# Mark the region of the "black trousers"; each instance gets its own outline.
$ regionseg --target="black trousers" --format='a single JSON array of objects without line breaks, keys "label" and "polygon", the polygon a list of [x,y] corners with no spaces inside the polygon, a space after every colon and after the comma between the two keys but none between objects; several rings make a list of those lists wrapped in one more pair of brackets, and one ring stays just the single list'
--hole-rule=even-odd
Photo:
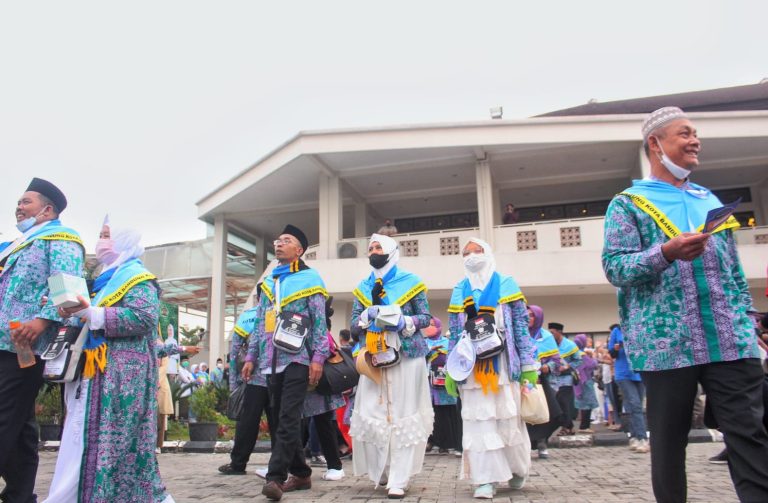
[{"label": "black trousers", "polygon": [[759,359],[744,359],[731,362],[722,362],[670,370],[641,373],[647,392],[647,413],[650,435],[653,489],[657,501],[663,503],[685,502],[687,497],[687,483],[685,467],[686,449],[698,383],[702,385],[713,414],[723,433],[728,452],[728,466],[739,500],[747,503],[768,501],[768,435],[763,424],[763,372]]},{"label": "black trousers", "polygon": [[456,405],[433,405],[434,416],[433,429],[431,436],[429,438],[429,442],[441,449],[454,449],[461,450],[461,443],[456,443],[459,438],[458,433],[461,420],[458,409]]},{"label": "black trousers", "polygon": [[5,502],[20,503],[36,502],[34,487],[38,465],[38,428],[35,420],[34,403],[43,381],[42,377],[43,365],[38,357],[36,365],[23,369],[19,368],[16,353],[0,351],[0,438],[3,444],[0,448],[0,475],[5,481],[6,486],[0,495],[0,500]]},{"label": "black trousers", "polygon": [[282,483],[287,479],[288,473],[298,477],[309,477],[313,471],[307,464],[303,453],[301,421],[303,403],[305,398],[309,379],[309,370],[307,366],[296,363],[292,363],[281,373],[268,377],[269,383],[269,389],[272,396],[273,415],[276,420],[273,430],[275,439],[268,467],[267,480]]},{"label": "black trousers", "polygon": [[576,411],[574,399],[574,393],[573,386],[561,386],[558,390],[556,394],[557,401],[563,413],[561,416],[561,420],[560,425],[568,430],[573,429],[573,420],[576,416]]},{"label": "black trousers", "polygon": [[275,440],[274,422],[270,405],[268,388],[263,386],[246,385],[243,401],[243,406],[240,418],[237,423],[234,440],[234,445],[231,452],[231,465],[233,469],[244,471],[257,442],[262,414],[266,413],[269,426],[272,448],[274,448]]},{"label": "black trousers", "polygon": [[323,455],[326,460],[328,469],[334,469],[339,470],[343,467],[339,455],[338,436],[338,429],[334,420],[335,416],[335,409],[315,416],[313,416],[315,426]]},{"label": "black trousers", "polygon": [[580,409],[580,424],[579,428],[583,430],[589,429],[591,425],[591,415],[592,409]]}]

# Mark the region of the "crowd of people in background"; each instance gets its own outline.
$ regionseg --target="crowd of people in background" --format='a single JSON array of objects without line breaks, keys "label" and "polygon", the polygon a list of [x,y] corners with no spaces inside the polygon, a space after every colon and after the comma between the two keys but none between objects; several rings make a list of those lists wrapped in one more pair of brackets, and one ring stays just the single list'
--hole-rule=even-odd
[{"label": "crowd of people in background", "polygon": [[[628,433],[630,450],[651,456],[653,490],[658,502],[686,501],[685,444],[703,393],[707,398],[701,421],[722,431],[727,449],[714,458],[726,460],[741,501],[768,501],[768,434],[766,428],[765,334],[768,320],[756,316],[735,249],[732,218],[701,232],[709,211],[722,205],[710,191],[687,180],[697,163],[700,144],[693,124],[679,108],[665,107],[648,116],[641,131],[652,174],[615,197],[608,208],[602,264],[608,280],[618,289],[620,323],[611,326],[607,342],[597,344],[588,333],[568,337],[564,323],[546,320],[542,307],[529,303],[513,278],[497,269],[491,244],[475,237],[464,243],[445,323],[430,310],[426,285],[419,276],[399,267],[399,248],[391,220],[368,240],[369,271],[355,288],[351,318],[336,338],[331,333],[333,306],[321,276],[301,259],[309,243],[301,229],[288,224],[274,243],[276,263],[258,286],[254,305],[237,319],[227,362],[189,364],[197,349],[178,345],[172,330],[164,340],[158,334],[159,290],[155,276],[143,266],[139,232],[116,228],[106,218],[95,250],[100,269],[73,304],[55,306],[47,296],[47,279],[58,272],[82,278],[85,252],[79,235],[58,220],[68,201],[54,184],[35,178],[17,204],[19,239],[0,245],[0,435],[9,447],[0,451],[0,472],[6,483],[0,499],[24,503],[36,500],[33,492],[38,459],[33,403],[44,377],[55,370],[38,356],[61,350],[58,328],[76,335],[69,344],[82,340],[83,368],[65,380],[66,420],[48,501],[127,502],[173,502],[160,477],[156,455],[167,417],[178,412],[168,402],[170,378],[181,387],[180,409],[196,389],[229,387],[239,398],[236,433],[229,463],[218,468],[223,475],[243,475],[266,416],[271,444],[269,465],[256,471],[265,482],[260,492],[270,500],[279,501],[284,493],[312,489],[312,466],[325,468],[322,479],[336,482],[346,477],[342,459],[351,457],[352,472],[386,488],[388,499],[403,499],[429,451],[461,457],[460,477],[470,481],[477,499],[492,499],[500,485],[519,491],[526,484],[532,461],[549,459],[548,443],[553,435],[593,434],[597,423]],[[526,422],[523,405],[531,394],[541,397],[545,419]],[[504,223],[517,222],[515,206],[507,205]],[[195,422],[194,411],[179,410],[178,415]]]}]

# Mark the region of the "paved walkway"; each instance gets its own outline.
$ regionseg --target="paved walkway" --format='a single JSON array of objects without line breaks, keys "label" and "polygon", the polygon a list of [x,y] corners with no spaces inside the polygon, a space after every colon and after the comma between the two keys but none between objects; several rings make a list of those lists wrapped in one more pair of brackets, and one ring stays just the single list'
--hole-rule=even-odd
[{"label": "paved walkway", "polygon": [[[584,448],[550,449],[550,460],[533,460],[531,476],[523,491],[500,490],[493,502],[543,502],[566,503],[601,502],[654,502],[650,486],[649,455],[631,453],[625,446]],[[262,481],[252,474],[253,469],[268,460],[268,454],[253,454],[248,476],[225,476],[217,474],[216,467],[229,461],[228,454],[167,453],[159,456],[162,475],[171,493],[178,503],[195,502],[265,502],[265,498],[260,495]],[[469,482],[457,479],[460,460],[451,455],[428,455],[422,473],[415,478],[405,502],[433,503],[474,502]],[[722,443],[690,444],[688,451],[689,502],[728,503],[737,501],[726,465],[710,465],[706,459],[720,451]],[[367,479],[349,476],[341,482],[328,482],[320,480],[321,470],[314,470],[312,490],[285,494],[283,501],[347,502],[386,501],[386,490],[375,490]],[[42,452],[36,492],[42,496],[47,494],[56,458],[56,452]],[[351,462],[345,461],[345,469],[351,474]]]}]

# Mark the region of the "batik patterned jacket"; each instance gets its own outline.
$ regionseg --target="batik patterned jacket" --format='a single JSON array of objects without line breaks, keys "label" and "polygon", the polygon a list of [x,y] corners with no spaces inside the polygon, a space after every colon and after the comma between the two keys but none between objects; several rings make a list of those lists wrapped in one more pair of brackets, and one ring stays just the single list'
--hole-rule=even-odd
[{"label": "batik patterned jacket", "polygon": [[38,318],[46,319],[55,322],[37,339],[34,350],[39,355],[51,340],[58,326],[63,322],[51,300],[41,306],[42,298],[48,295],[49,290],[47,281],[50,276],[59,273],[65,273],[74,276],[83,276],[84,254],[82,246],[74,241],[66,241],[37,239],[18,252],[19,256],[13,264],[0,278],[0,351],[8,351],[15,352],[15,347],[10,337],[9,324],[11,320],[17,319],[23,322]]},{"label": "batik patterned jacket", "polygon": [[[284,307],[282,311],[298,313],[309,316],[311,325],[309,334],[300,352],[293,354],[277,349],[276,369],[279,372],[292,363],[297,363],[308,366],[312,363],[318,363],[322,365],[330,355],[330,348],[326,337],[327,327],[325,313],[326,296],[318,293],[295,300]],[[254,362],[255,366],[254,372],[271,373],[272,362],[275,349],[272,343],[273,333],[265,331],[265,313],[274,307],[267,295],[261,295],[259,306],[256,313],[255,328],[249,340],[248,353],[246,361]]]},{"label": "batik patterned jacket", "polygon": [[639,209],[627,196],[618,195],[614,198],[607,211],[605,222],[604,247],[602,257],[603,268],[610,283],[619,288],[618,295],[619,313],[625,336],[625,345],[633,370],[650,371],[673,369],[708,363],[759,357],[753,325],[747,314],[752,308],[752,302],[738,256],[732,230],[725,230],[712,234],[703,255],[691,262],[680,260],[669,263],[662,254],[661,246],[669,239],[648,214]]}]

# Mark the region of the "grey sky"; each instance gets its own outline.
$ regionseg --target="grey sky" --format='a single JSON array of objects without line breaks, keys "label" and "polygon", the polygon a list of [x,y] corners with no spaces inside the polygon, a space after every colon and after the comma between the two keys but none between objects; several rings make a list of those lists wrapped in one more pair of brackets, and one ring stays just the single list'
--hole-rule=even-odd
[{"label": "grey sky", "polygon": [[58,183],[70,199],[64,222],[80,230],[91,250],[104,212],[110,211],[114,225],[141,229],[147,245],[204,237],[204,227],[196,218],[196,201],[300,130],[379,125],[488,119],[488,107],[503,104],[506,118],[520,118],[597,99],[601,101],[754,83],[768,76],[766,62],[768,2],[737,2],[590,2],[442,2],[406,2],[259,2],[253,1],[5,2],[0,5],[0,156],[3,180],[0,186],[0,241],[15,237],[14,204],[33,175]]}]

